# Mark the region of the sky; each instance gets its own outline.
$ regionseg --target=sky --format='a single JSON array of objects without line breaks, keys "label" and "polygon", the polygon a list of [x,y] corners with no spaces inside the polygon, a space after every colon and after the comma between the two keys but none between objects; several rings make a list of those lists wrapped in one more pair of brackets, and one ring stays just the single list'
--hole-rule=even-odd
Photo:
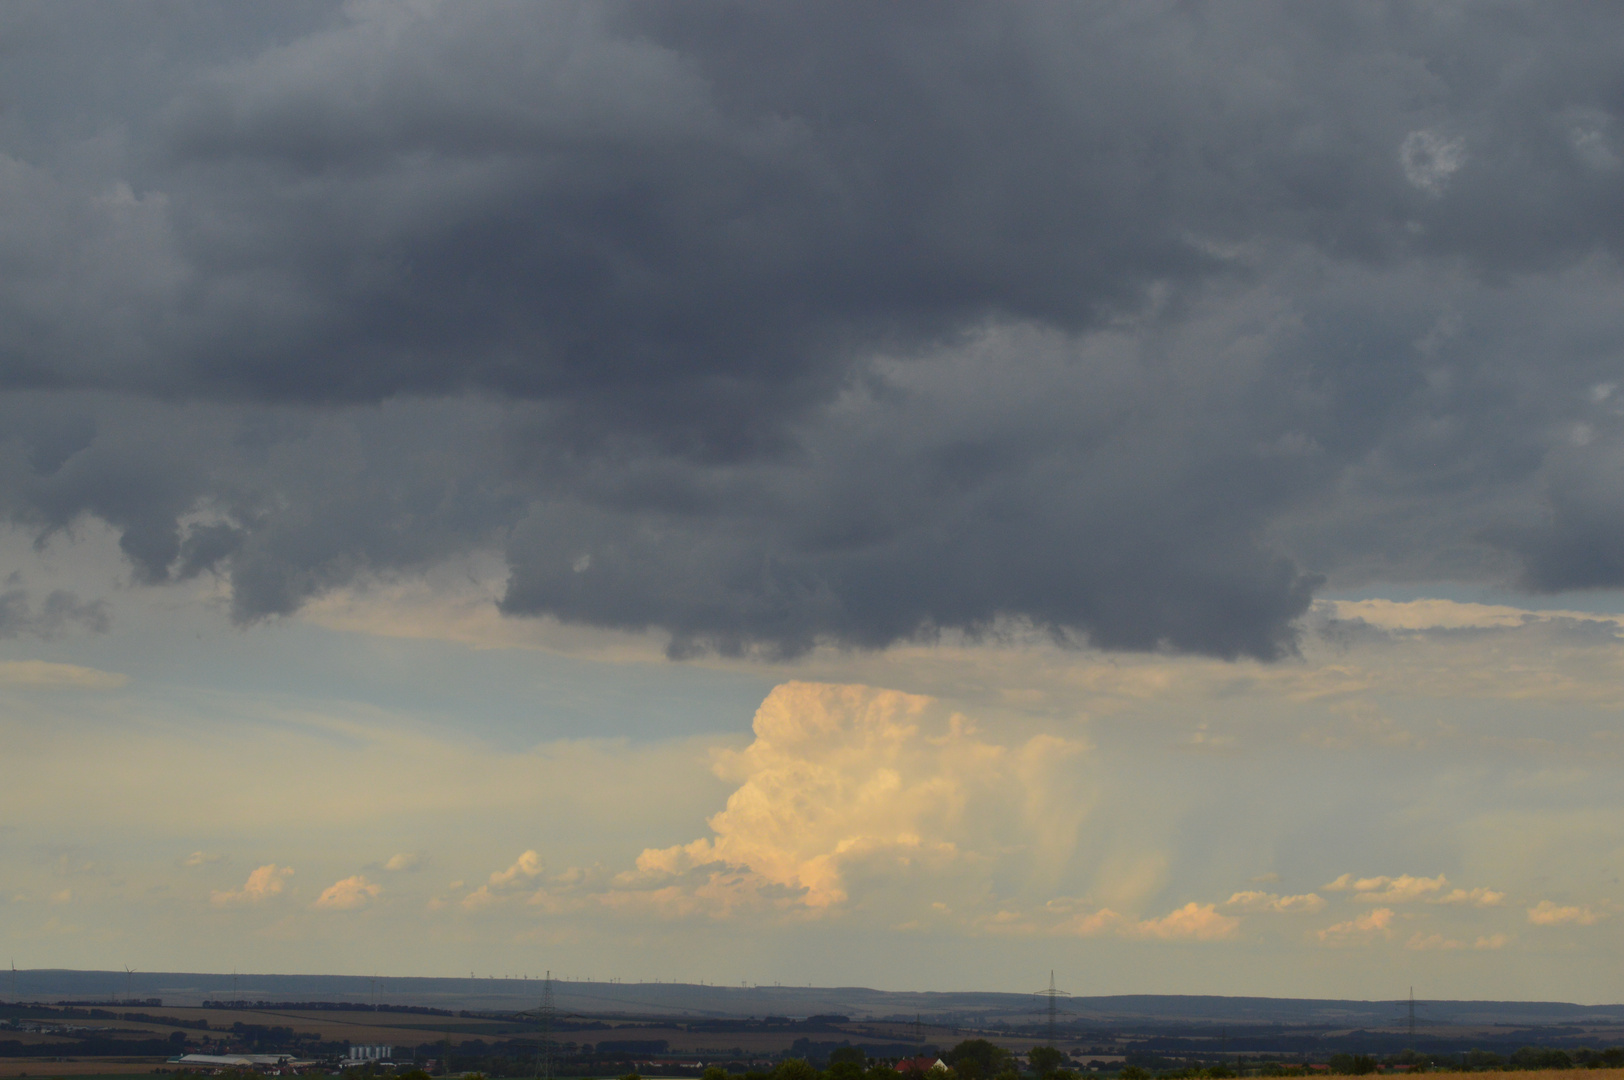
[{"label": "sky", "polygon": [[1624,18],[1608,6],[1501,3],[653,4],[15,0],[0,11],[0,942],[20,968],[512,975],[1025,991],[1159,993],[1624,1001]]}]

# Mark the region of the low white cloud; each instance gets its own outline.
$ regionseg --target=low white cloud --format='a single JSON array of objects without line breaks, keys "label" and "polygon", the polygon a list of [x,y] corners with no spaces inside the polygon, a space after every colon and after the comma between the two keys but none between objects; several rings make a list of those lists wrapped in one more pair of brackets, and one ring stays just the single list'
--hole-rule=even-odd
[{"label": "low white cloud", "polygon": [[1415,877],[1407,874],[1396,877],[1381,876],[1362,878],[1356,878],[1351,874],[1344,874],[1322,887],[1328,891],[1339,892],[1352,890],[1356,893],[1355,899],[1361,902],[1390,903],[1401,903],[1424,898],[1429,894],[1438,892],[1447,884],[1447,880],[1442,874],[1435,878]]},{"label": "low white cloud", "polygon": [[1386,937],[1391,935],[1390,927],[1395,913],[1390,908],[1378,908],[1356,918],[1329,926],[1318,932],[1319,940],[1331,944],[1346,944],[1369,940],[1377,936]]},{"label": "low white cloud", "polygon": [[283,892],[285,879],[295,873],[291,867],[279,867],[274,863],[261,866],[251,872],[243,886],[238,890],[214,891],[211,895],[211,902],[218,906],[226,906],[244,904],[255,904]]},{"label": "low white cloud", "polygon": [[543,865],[538,853],[533,850],[526,850],[505,870],[494,872],[490,875],[489,884],[494,887],[501,888],[533,879],[541,874]]},{"label": "low white cloud", "polygon": [[381,893],[381,887],[368,881],[363,875],[355,875],[336,882],[324,889],[311,906],[320,909],[346,911],[364,907]]},{"label": "low white cloud", "polygon": [[1470,890],[1457,888],[1446,894],[1428,900],[1429,903],[1440,904],[1461,904],[1482,907],[1498,906],[1505,900],[1505,893],[1492,890],[1485,887],[1477,887]]},{"label": "low white cloud", "polygon": [[221,862],[226,859],[225,854],[209,853],[199,850],[193,852],[182,861],[182,865],[189,868],[203,866]]},{"label": "low white cloud", "polygon": [[1272,913],[1313,913],[1322,910],[1327,902],[1316,893],[1293,895],[1283,895],[1253,890],[1235,892],[1223,905],[1228,908],[1245,912]]},{"label": "low white cloud", "polygon": [[1465,949],[1466,945],[1461,941],[1448,938],[1439,933],[1423,934],[1417,931],[1406,943],[1406,948],[1413,951],[1451,951]]},{"label": "low white cloud", "polygon": [[1105,907],[1091,913],[1078,913],[1058,927],[1060,933],[1082,937],[1112,935],[1130,939],[1171,941],[1176,940],[1214,941],[1232,939],[1241,927],[1241,918],[1220,914],[1213,903],[1204,904],[1192,901],[1162,917],[1136,920]]},{"label": "low white cloud", "polygon": [[1233,938],[1242,921],[1235,917],[1219,914],[1212,903],[1202,904],[1192,901],[1162,918],[1138,921],[1125,936],[1166,940],[1189,939],[1206,941]]},{"label": "low white cloud", "polygon": [[1498,932],[1493,934],[1478,937],[1474,943],[1473,948],[1480,950],[1497,950],[1502,948],[1513,939],[1505,933]]},{"label": "low white cloud", "polygon": [[386,870],[400,872],[414,870],[419,866],[421,859],[417,853],[397,853],[389,858],[384,865]]},{"label": "low white cloud", "polygon": [[1531,924],[1544,926],[1561,925],[1574,925],[1587,926],[1595,924],[1607,916],[1605,912],[1598,912],[1587,906],[1581,905],[1559,905],[1549,900],[1544,900],[1527,910],[1527,918]]}]

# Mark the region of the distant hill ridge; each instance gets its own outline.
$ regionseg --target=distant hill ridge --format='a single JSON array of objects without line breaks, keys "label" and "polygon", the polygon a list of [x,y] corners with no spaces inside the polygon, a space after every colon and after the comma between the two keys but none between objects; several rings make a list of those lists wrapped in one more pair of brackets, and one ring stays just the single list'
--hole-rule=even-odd
[{"label": "distant hill ridge", "polygon": [[[177,973],[48,969],[17,971],[15,989],[0,982],[5,1000],[118,1002],[143,1006],[155,999],[172,1006],[199,1005],[208,1000],[374,1004],[460,1010],[517,1010],[535,1008],[543,991],[541,979],[520,978],[376,977],[334,975]],[[1036,1023],[1044,1005],[1032,994],[972,991],[888,991],[857,987],[724,986],[662,982],[618,983],[553,980],[554,996],[559,1009],[586,1013],[710,1017],[837,1015],[911,1020],[917,1016],[934,1023]],[[1139,994],[1065,997],[1060,1018],[1065,1024],[1130,1024],[1134,1021],[1391,1027],[1401,1019],[1399,999],[1356,1000]],[[1417,1000],[1424,1023],[1549,1026],[1570,1023],[1624,1022],[1624,1004],[1591,1005],[1537,1001]]]}]

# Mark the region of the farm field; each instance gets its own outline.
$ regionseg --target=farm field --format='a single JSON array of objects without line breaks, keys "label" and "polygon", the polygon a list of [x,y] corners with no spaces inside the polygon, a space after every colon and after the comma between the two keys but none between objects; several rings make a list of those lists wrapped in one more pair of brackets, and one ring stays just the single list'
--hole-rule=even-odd
[{"label": "farm field", "polygon": [[14,1078],[25,1077],[29,1080],[48,1080],[53,1077],[87,1080],[94,1077],[125,1077],[138,1074],[149,1075],[162,1066],[162,1059],[113,1061],[103,1058],[78,1060],[50,1061],[35,1059],[0,1059],[0,1078]]}]

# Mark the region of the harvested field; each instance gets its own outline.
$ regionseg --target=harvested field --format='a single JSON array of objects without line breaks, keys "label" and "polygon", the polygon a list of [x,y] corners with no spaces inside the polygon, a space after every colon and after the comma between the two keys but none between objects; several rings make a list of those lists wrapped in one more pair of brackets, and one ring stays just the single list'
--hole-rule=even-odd
[{"label": "harvested field", "polygon": [[1427,1075],[1443,1077],[1473,1077],[1479,1080],[1624,1080],[1624,1069],[1586,1069],[1578,1068],[1566,1070],[1533,1070],[1510,1072],[1432,1073]]},{"label": "harvested field", "polygon": [[60,1061],[35,1059],[0,1059],[0,1078],[26,1077],[30,1080],[49,1080],[54,1077],[88,1078],[98,1076],[128,1076],[134,1074],[152,1074],[156,1069],[164,1067],[163,1059],[141,1059],[111,1060],[104,1058],[87,1058]]}]

